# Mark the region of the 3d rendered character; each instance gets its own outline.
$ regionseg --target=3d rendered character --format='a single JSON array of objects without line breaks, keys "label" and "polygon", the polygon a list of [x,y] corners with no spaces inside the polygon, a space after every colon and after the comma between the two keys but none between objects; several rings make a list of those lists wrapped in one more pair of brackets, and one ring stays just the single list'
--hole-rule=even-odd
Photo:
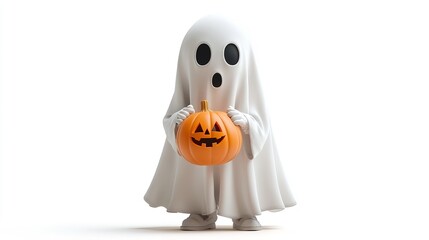
[{"label": "3d rendered character", "polygon": [[[184,220],[181,227],[182,230],[200,230],[213,229],[218,215],[232,219],[234,230],[260,230],[261,226],[256,217],[263,211],[278,211],[296,204],[285,178],[277,151],[268,116],[253,54],[250,44],[236,26],[222,18],[210,16],[201,19],[194,24],[185,36],[180,49],[174,94],[163,121],[166,137],[164,148],[154,177],[145,197],[145,201],[152,207],[164,206],[168,212],[190,213],[189,217]],[[226,164],[211,166],[203,166],[192,164],[182,158],[178,151],[176,140],[176,132],[183,120],[200,108],[200,101],[207,98],[212,110],[226,112],[235,125],[239,126],[242,132],[242,147],[236,158]]]}]

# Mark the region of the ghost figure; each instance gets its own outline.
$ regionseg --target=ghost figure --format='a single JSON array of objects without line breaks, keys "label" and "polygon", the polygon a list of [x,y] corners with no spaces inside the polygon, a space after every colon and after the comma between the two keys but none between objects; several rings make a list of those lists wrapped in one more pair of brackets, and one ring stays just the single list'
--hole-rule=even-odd
[{"label": "ghost figure", "polygon": [[[255,216],[266,210],[278,211],[296,204],[285,178],[274,141],[252,50],[250,44],[236,26],[222,18],[210,16],[197,21],[187,33],[180,49],[174,94],[163,122],[166,135],[166,142],[154,177],[145,197],[145,201],[152,207],[164,206],[168,212],[190,213],[189,217],[182,222],[181,230],[202,230],[215,228],[217,215],[232,218],[234,230],[260,230],[261,226]],[[242,129],[242,147],[235,159],[223,165],[203,166],[191,164],[179,155],[176,143],[176,134],[178,127],[185,118],[195,112],[194,106],[198,108],[202,99],[207,99],[212,110],[227,112],[232,121]]]}]

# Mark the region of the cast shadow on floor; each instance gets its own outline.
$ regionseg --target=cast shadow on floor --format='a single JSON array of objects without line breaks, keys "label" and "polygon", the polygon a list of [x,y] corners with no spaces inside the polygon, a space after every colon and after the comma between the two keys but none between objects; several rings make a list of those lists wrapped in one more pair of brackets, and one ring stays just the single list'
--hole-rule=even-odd
[{"label": "cast shadow on floor", "polygon": [[[219,225],[214,229],[202,231],[182,231],[179,226],[157,226],[139,227],[129,228],[117,229],[117,231],[132,232],[136,233],[139,232],[163,233],[172,232],[176,233],[179,232],[186,232],[190,233],[195,232],[209,232],[230,231],[234,231],[241,232],[243,231],[238,231],[233,229],[231,225]],[[278,230],[282,228],[278,226],[277,226],[263,226],[261,231],[272,230]]]}]

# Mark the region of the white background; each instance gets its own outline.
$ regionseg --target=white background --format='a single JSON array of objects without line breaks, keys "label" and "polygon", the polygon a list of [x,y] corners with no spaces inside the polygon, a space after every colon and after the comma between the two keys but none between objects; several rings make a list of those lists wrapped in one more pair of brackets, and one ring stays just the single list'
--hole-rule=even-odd
[{"label": "white background", "polygon": [[[102,238],[165,239],[220,239],[273,239],[429,239],[429,4],[424,1],[304,1],[263,2],[255,5],[249,1],[101,1],[89,0],[59,1],[17,1],[1,1],[1,86],[0,239],[89,239]],[[212,13],[223,14],[244,26],[253,43],[276,138],[287,176],[298,205],[278,213],[264,213],[259,219],[266,229],[254,233],[230,231],[231,221],[222,217],[218,222],[220,231],[200,232],[183,232],[176,230],[186,215],[166,213],[163,209],[152,209],[142,200],[155,171],[165,138],[162,126],[162,120],[173,92],[178,54],[182,38],[191,25],[201,17]]]}]

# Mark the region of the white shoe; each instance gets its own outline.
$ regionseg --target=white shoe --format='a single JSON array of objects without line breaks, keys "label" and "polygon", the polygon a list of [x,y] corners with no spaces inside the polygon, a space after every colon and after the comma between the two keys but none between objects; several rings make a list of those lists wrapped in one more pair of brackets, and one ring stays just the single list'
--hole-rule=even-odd
[{"label": "white shoe", "polygon": [[214,229],[216,228],[215,223],[217,219],[217,214],[215,211],[214,213],[207,215],[196,214],[192,214],[182,222],[182,226],[180,228],[181,230],[188,231],[196,231]]},{"label": "white shoe", "polygon": [[233,227],[235,230],[248,231],[257,231],[262,229],[262,228],[259,222],[255,216],[251,217],[248,217],[236,219],[233,219]]}]

